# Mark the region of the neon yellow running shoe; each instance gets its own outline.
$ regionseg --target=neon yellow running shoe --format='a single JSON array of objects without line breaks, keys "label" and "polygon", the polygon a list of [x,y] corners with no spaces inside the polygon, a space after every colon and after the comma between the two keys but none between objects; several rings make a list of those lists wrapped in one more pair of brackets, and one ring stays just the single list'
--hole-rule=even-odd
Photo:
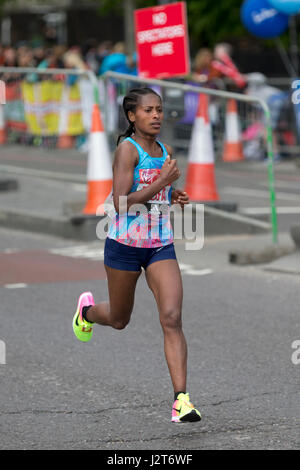
[{"label": "neon yellow running shoe", "polygon": [[185,393],[180,393],[174,403],[172,409],[172,417],[171,422],[195,422],[201,420],[201,414],[194,406],[190,401],[188,393],[184,394]]},{"label": "neon yellow running shoe", "polygon": [[73,329],[74,333],[78,340],[85,342],[89,342],[92,337],[93,333],[93,323],[87,322],[82,316],[82,308],[88,306],[95,305],[92,293],[90,292],[85,292],[81,294],[79,298],[76,312],[73,318]]}]

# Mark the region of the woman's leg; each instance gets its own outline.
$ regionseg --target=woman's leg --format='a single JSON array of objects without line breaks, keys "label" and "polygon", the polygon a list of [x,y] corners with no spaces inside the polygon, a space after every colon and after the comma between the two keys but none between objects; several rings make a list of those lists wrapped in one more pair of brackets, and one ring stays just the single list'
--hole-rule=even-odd
[{"label": "woman's leg", "polygon": [[154,262],[147,267],[146,272],[146,280],[155,297],[157,304],[162,328],[164,335],[164,344],[165,354],[172,382],[174,388],[174,392],[186,392],[187,362],[187,344],[182,329],[182,304],[183,292],[181,275],[177,260],[171,259]]},{"label": "woman's leg", "polygon": [[87,312],[87,320],[102,325],[107,325],[117,329],[121,329],[125,328],[129,321],[133,309],[136,284],[141,272],[142,271],[127,271],[111,268],[105,265],[107,276],[109,296],[109,302],[102,302],[89,308]]}]

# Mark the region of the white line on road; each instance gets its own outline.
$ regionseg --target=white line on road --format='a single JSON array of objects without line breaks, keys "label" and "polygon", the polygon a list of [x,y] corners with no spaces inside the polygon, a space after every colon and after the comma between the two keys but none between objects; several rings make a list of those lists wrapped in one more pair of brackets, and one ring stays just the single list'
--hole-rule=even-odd
[{"label": "white line on road", "polygon": [[16,283],[14,284],[5,284],[4,287],[9,289],[20,288],[26,288],[27,286],[27,284],[23,283]]},{"label": "white line on road", "polygon": [[5,249],[1,252],[7,254],[9,254],[16,253],[20,250],[12,248],[8,248],[6,249]]},{"label": "white line on road", "polygon": [[189,264],[179,263],[179,267],[183,274],[194,275],[205,275],[213,273],[214,272],[210,269],[194,269],[194,267],[193,266]]},{"label": "white line on road", "polygon": [[40,170],[14,166],[10,165],[0,164],[0,171],[3,171],[7,173],[19,174],[27,176],[31,176],[47,178],[60,180],[65,181],[73,181],[79,183],[83,183],[86,181],[86,177],[78,174],[64,173],[55,172],[51,171]]},{"label": "white line on road", "polygon": [[[262,198],[268,198],[271,196],[270,195],[269,191],[265,190],[253,189],[234,187],[224,187],[222,190],[223,193],[231,194],[236,195],[246,196]],[[300,198],[300,194],[296,194],[280,192],[276,191],[276,197],[279,198],[289,200],[298,200],[298,202]]]},{"label": "white line on road", "polygon": [[200,270],[194,269],[189,269],[184,271],[184,274],[193,275],[203,276],[206,275],[213,273],[213,270],[209,269],[204,269]]},{"label": "white line on road", "polygon": [[[290,189],[295,189],[299,191],[300,187],[300,181],[284,181],[276,179],[276,184],[275,182],[276,188],[281,188],[285,189],[286,188],[292,190]],[[260,182],[262,183],[257,183],[261,186],[265,187],[266,191],[267,189],[267,187],[265,182]]]},{"label": "white line on road", "polygon": [[181,263],[179,263],[179,268],[182,270],[191,269],[193,268],[192,265]]},{"label": "white line on road", "polygon": [[[250,215],[269,215],[271,211],[269,207],[249,207],[245,208],[241,208],[239,212],[243,214]],[[277,214],[300,214],[300,207],[287,207],[281,206],[283,207],[277,207],[276,210]]]}]

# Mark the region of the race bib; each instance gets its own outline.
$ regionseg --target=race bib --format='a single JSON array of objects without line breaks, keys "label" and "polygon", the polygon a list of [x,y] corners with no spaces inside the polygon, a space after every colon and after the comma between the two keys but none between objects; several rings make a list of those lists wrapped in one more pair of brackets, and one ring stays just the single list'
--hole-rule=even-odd
[{"label": "race bib", "polygon": [[[139,172],[140,182],[137,188],[137,192],[138,191],[146,187],[153,182],[159,177],[160,173],[160,169],[140,169]],[[148,201],[148,203],[159,204],[169,204],[169,200],[168,196],[171,186],[172,185],[168,185],[163,188]]]}]

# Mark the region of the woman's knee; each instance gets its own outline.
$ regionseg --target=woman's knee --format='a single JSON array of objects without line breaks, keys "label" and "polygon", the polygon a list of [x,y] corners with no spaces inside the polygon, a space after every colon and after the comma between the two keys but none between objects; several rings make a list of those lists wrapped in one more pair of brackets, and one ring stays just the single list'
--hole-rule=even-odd
[{"label": "woman's knee", "polygon": [[130,320],[130,317],[126,317],[126,318],[113,319],[111,322],[111,325],[114,329],[121,330],[125,329],[128,324]]},{"label": "woman's knee", "polygon": [[181,329],[182,327],[181,311],[177,308],[170,307],[163,310],[160,315],[160,320],[163,330],[177,329]]}]

